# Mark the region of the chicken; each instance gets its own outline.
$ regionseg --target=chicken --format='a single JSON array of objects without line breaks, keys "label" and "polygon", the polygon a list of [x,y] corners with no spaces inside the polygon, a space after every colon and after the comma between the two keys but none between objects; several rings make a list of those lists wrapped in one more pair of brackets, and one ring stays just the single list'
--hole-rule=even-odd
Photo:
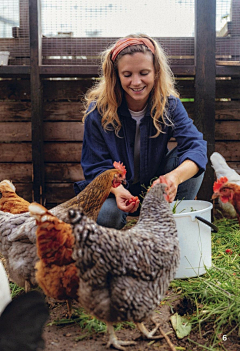
[{"label": "chicken", "polygon": [[[215,152],[210,156],[210,160],[214,169],[216,176],[217,180],[218,179],[222,177],[227,177],[229,182],[236,184],[240,186],[240,175],[233,169],[229,167],[226,161],[222,155],[217,152]],[[233,206],[230,202],[227,202],[223,203],[219,197],[219,204],[220,206],[224,211],[228,217],[233,218],[237,216],[236,211]]]},{"label": "chicken", "polygon": [[222,177],[215,182],[214,183],[213,189],[214,195],[213,193],[212,199],[219,198],[222,203],[224,204],[229,202],[234,208],[240,225],[240,185],[233,183],[229,182],[228,178],[226,177]]},{"label": "chicken", "polygon": [[8,278],[5,270],[3,265],[1,261],[0,262],[0,283],[1,281],[0,290],[0,316],[5,307],[10,303],[11,299],[11,295]]},{"label": "chicken", "polygon": [[69,210],[69,221],[72,226],[75,242],[73,254],[78,269],[79,281],[79,303],[90,313],[107,324],[109,335],[108,347],[113,346],[118,349],[124,350],[123,345],[129,345],[135,343],[132,341],[122,341],[117,339],[112,324],[124,321],[133,321],[144,335],[151,339],[160,337],[154,335],[159,326],[157,325],[150,333],[143,324],[146,319],[151,318],[154,310],[161,302],[169,286],[170,281],[174,278],[180,259],[179,243],[175,221],[168,202],[164,198],[164,184],[157,184],[148,191],[144,199],[137,224],[129,230],[121,231],[110,228],[105,228],[98,225],[93,221],[85,216],[83,211]]},{"label": "chicken", "polygon": [[[49,314],[48,308],[45,303],[43,295],[36,291],[31,291],[31,292],[18,296],[7,305],[0,317],[0,351],[41,351],[44,347],[44,341],[42,337],[43,328],[48,318]],[[2,284],[0,287],[0,292],[2,292]]]},{"label": "chicken", "polygon": [[110,194],[111,187],[117,187],[121,184],[125,182],[126,170],[122,163],[118,162],[114,162],[113,165],[116,168],[107,170],[95,178],[85,189],[72,199],[69,200],[51,209],[51,213],[63,220],[67,220],[68,209],[73,208],[77,209],[81,207],[84,211],[86,215],[96,221],[100,210],[104,202]]},{"label": "chicken", "polygon": [[79,280],[75,263],[72,257],[73,246],[75,241],[70,224],[65,223],[54,216],[42,206],[36,203],[32,203],[29,207],[30,214],[36,219],[37,227],[36,233],[37,241],[37,254],[40,260],[36,264],[36,280],[46,295],[57,300],[67,300],[69,316],[71,315],[71,303],[73,299],[77,300],[77,295],[79,283]]},{"label": "chicken", "polygon": [[1,194],[0,203],[0,210],[4,212],[9,212],[14,214],[25,213],[23,212],[28,212],[28,207],[30,203],[17,195],[15,191],[16,191],[16,189],[12,182],[8,180],[4,180],[0,182],[0,196]]},{"label": "chicken", "polygon": [[[36,244],[36,231],[37,227],[35,219],[31,216],[29,212],[20,214],[13,214],[0,211],[0,251],[2,255],[6,260],[8,272],[11,280],[20,286],[25,287],[25,291],[29,291],[29,289],[37,284],[35,277],[35,265],[38,259]],[[108,196],[112,187],[118,186],[125,181],[126,169],[120,162],[114,162],[115,169],[107,170],[95,178],[82,192],[72,199],[51,209],[50,212],[61,220],[66,221],[68,218],[68,209],[73,208],[77,209],[80,205],[90,218],[96,218],[104,201]]]},{"label": "chicken", "polygon": [[36,224],[34,218],[30,217],[29,212],[20,214],[13,214],[0,211],[0,251],[6,262],[6,266],[10,279],[18,285],[25,288],[25,291],[29,291],[30,287],[36,285],[35,274],[34,267],[37,259],[36,244]]}]

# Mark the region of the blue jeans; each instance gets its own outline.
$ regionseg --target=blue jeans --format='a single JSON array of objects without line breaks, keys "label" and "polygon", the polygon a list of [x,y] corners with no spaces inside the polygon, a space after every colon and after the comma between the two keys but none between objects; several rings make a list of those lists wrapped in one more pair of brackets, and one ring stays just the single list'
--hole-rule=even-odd
[{"label": "blue jeans", "polygon": [[[128,213],[121,211],[117,206],[115,198],[108,198],[104,203],[100,211],[97,219],[97,223],[103,226],[108,227],[119,229],[123,228],[126,223],[126,218],[128,215]],[[186,200],[193,200],[196,196],[199,190],[203,180],[204,174],[204,173],[196,177],[190,179],[182,183],[178,187],[177,194],[175,198],[176,199],[180,200],[184,198]],[[179,165],[177,154],[177,148],[175,148],[169,152],[166,157],[166,161],[164,170],[163,174],[169,173]]]}]

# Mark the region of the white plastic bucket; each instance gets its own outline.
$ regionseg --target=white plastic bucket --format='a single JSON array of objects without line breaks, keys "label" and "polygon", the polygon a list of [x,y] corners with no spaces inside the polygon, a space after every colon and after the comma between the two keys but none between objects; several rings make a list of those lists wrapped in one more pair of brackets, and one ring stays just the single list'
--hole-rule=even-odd
[{"label": "white plastic bucket", "polygon": [[10,53],[9,51],[0,51],[0,66],[4,66],[8,65],[8,61]]},{"label": "white plastic bucket", "polygon": [[[210,268],[212,264],[211,253],[211,226],[214,227],[211,223],[211,210],[213,206],[210,202],[197,200],[183,200],[178,203],[174,217],[176,221],[180,246],[180,263],[175,278],[184,278],[195,277],[206,273],[206,267]],[[173,207],[175,202],[170,205]],[[203,223],[204,220],[207,223]]]}]

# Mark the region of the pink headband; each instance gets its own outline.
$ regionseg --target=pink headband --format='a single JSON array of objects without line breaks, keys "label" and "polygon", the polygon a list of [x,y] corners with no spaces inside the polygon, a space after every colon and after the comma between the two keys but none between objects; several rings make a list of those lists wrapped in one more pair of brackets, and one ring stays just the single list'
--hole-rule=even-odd
[{"label": "pink headband", "polygon": [[153,54],[155,53],[155,49],[154,46],[151,41],[147,38],[124,38],[126,39],[121,39],[117,41],[111,52],[112,56],[111,57],[112,61],[114,62],[118,54],[124,49],[129,46],[136,45],[145,45]]}]

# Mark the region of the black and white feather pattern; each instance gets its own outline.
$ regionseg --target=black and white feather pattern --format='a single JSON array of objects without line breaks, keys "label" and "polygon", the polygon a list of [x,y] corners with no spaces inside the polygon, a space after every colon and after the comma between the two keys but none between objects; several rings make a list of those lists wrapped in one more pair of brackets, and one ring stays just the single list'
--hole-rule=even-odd
[{"label": "black and white feather pattern", "polygon": [[37,228],[35,218],[30,217],[29,213],[15,214],[0,211],[0,251],[3,257],[5,258],[10,278],[17,284],[23,288],[26,280],[32,285],[36,285],[35,275],[35,271],[34,267],[37,260],[36,236],[35,233]]},{"label": "black and white feather pattern", "polygon": [[98,318],[107,322],[131,321],[140,322],[148,318],[163,298],[169,286],[170,281],[174,278],[179,262],[180,257],[179,244],[175,220],[169,205],[166,201],[163,194],[164,184],[158,184],[149,190],[143,202],[138,222],[135,226],[128,230],[124,231],[101,227],[86,217],[81,211],[70,210],[69,215],[76,241],[73,257],[79,270],[80,283],[79,290],[79,302],[86,310]]}]

